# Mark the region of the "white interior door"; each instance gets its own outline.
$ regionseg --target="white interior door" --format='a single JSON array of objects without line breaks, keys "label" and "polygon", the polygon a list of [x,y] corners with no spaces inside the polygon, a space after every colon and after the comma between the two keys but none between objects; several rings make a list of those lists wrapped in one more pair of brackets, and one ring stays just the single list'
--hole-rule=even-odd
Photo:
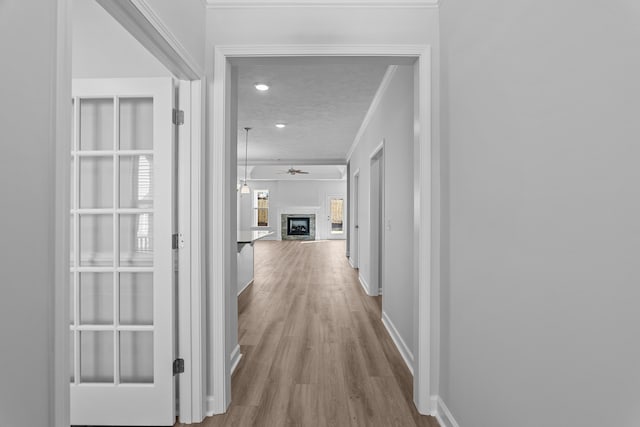
[{"label": "white interior door", "polygon": [[360,249],[359,230],[359,171],[354,175],[353,198],[353,227],[354,232],[352,255],[352,263],[355,268],[359,268],[359,253]]},{"label": "white interior door", "polygon": [[344,195],[331,195],[327,197],[327,239],[346,239],[345,230],[345,223],[344,219],[345,211],[345,199]]},{"label": "white interior door", "polygon": [[173,202],[172,190],[174,129],[171,121],[174,102],[174,82],[169,78],[73,80],[73,102],[74,134],[72,149],[71,264],[71,391],[71,425],[173,425],[175,421],[175,394],[173,374],[175,317],[174,310],[172,230]]}]

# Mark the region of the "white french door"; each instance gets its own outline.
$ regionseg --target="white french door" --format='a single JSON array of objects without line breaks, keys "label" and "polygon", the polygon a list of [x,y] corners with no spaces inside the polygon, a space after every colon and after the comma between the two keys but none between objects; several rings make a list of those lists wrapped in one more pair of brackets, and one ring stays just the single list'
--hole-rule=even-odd
[{"label": "white french door", "polygon": [[79,79],[73,81],[73,113],[71,237],[71,321],[70,325],[71,361],[71,425],[173,425],[175,421],[175,394],[173,374],[175,317],[174,306],[172,233],[174,196],[172,191],[174,132],[172,117],[175,96],[173,80],[169,78],[146,79]]},{"label": "white french door", "polygon": [[343,195],[331,195],[327,197],[327,239],[345,239],[345,223],[344,219],[345,211],[345,199]]}]

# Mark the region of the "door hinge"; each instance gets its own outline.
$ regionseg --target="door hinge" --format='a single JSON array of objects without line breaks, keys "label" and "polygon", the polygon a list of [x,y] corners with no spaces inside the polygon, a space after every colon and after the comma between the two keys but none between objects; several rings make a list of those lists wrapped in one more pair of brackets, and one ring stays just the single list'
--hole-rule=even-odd
[{"label": "door hinge", "polygon": [[172,112],[172,121],[174,125],[183,125],[184,123],[184,112],[183,110],[173,109]]},{"label": "door hinge", "polygon": [[180,358],[173,361],[173,375],[184,373],[185,366],[184,363],[184,359]]},{"label": "door hinge", "polygon": [[184,248],[185,243],[184,238],[182,233],[175,233],[177,234],[172,234],[172,249],[180,249]]}]

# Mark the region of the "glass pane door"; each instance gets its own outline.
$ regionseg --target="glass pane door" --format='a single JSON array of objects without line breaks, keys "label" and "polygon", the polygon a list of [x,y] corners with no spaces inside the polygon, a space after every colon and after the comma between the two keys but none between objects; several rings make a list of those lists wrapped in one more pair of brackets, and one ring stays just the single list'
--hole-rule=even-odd
[{"label": "glass pane door", "polygon": [[328,239],[337,238],[344,238],[344,198],[341,196],[329,196],[327,206],[328,214]]},{"label": "glass pane door", "polygon": [[[171,191],[158,192],[158,175],[165,176],[170,188],[172,175],[171,160],[173,133],[170,117],[173,97],[171,79],[147,79],[143,80],[107,80],[74,82],[74,138],[72,146],[71,267],[71,382],[72,424],[106,425],[111,424],[151,424],[154,416],[163,423],[173,417],[172,352],[172,270],[170,241],[171,229]],[[167,124],[159,126],[160,117],[168,117]],[[158,245],[159,235],[166,239],[166,243]]]},{"label": "glass pane door", "polygon": [[153,108],[153,98],[77,98],[74,103],[77,107],[78,138],[74,140],[72,155],[74,168],[74,198],[71,212],[74,236],[78,248],[72,268],[73,286],[74,320],[71,326],[74,345],[74,384],[88,384],[153,383],[153,190],[153,121],[150,112]]}]

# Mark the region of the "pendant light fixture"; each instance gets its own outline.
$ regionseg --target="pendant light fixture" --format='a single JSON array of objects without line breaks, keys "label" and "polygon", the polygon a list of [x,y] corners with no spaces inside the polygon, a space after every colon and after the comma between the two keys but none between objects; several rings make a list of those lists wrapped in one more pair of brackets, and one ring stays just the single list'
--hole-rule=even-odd
[{"label": "pendant light fixture", "polygon": [[251,191],[249,186],[247,184],[247,166],[248,142],[248,138],[249,130],[252,128],[248,127],[245,127],[246,134],[245,155],[244,181],[244,182],[240,189],[240,193],[243,194],[250,194]]}]

